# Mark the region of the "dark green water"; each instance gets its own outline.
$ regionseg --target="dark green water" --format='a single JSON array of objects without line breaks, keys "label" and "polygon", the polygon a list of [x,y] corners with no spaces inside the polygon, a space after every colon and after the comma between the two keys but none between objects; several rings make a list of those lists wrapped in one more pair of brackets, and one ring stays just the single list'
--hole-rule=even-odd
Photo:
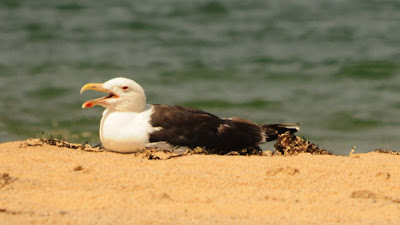
[{"label": "dark green water", "polygon": [[102,109],[81,110],[81,103],[89,98],[100,97],[98,93],[78,94],[82,85],[89,82],[102,82],[117,76],[129,77],[140,83],[147,91],[149,103],[158,103],[187,105],[209,111],[223,117],[236,116],[247,118],[260,123],[293,122],[303,122],[300,135],[338,154],[347,154],[353,145],[357,146],[356,152],[366,152],[381,147],[399,150],[400,112],[400,2],[396,0],[355,0],[351,1],[301,0],[277,1],[270,0],[236,1],[153,0],[145,1],[101,1],[0,0],[0,86],[2,93],[0,97],[0,142],[41,136],[41,132],[71,141],[99,143],[97,131]]}]

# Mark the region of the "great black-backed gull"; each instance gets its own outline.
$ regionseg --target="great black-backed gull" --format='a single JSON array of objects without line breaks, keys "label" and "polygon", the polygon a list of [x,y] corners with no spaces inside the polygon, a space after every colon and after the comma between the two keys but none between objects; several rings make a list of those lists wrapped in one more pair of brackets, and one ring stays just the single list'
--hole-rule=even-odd
[{"label": "great black-backed gull", "polygon": [[118,77],[103,83],[90,83],[83,86],[81,92],[91,90],[109,93],[104,97],[87,101],[83,104],[81,108],[90,108],[96,105],[105,107],[100,124],[100,138],[103,145],[107,150],[126,153],[133,152],[146,148],[159,148],[169,150],[200,147],[222,154],[232,151],[237,151],[246,148],[254,148],[259,149],[259,144],[276,139],[278,135],[288,131],[292,133],[299,131],[298,123],[268,124],[256,124],[248,120],[235,117],[224,119],[203,111],[187,107],[155,104],[147,104],[144,89],[134,81],[126,78]]}]

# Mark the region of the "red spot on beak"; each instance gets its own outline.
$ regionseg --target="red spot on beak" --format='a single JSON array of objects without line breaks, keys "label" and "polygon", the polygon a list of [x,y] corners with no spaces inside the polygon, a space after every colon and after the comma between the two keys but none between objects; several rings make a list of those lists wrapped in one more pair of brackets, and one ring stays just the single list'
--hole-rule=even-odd
[{"label": "red spot on beak", "polygon": [[85,105],[86,108],[90,108],[93,107],[93,103],[89,102],[88,101]]}]

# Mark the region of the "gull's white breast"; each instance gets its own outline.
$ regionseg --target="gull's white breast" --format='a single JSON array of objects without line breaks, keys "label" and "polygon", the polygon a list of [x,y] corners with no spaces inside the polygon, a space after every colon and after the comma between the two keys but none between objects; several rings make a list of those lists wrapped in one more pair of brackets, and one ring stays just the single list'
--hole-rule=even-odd
[{"label": "gull's white breast", "polygon": [[106,149],[111,151],[128,153],[129,152],[134,152],[139,150],[144,149],[149,142],[149,134],[155,130],[151,125],[150,120],[151,115],[153,112],[153,108],[151,105],[147,105],[147,107],[141,112],[123,112],[111,111],[107,109],[103,112],[103,116],[101,120],[100,129],[100,138],[103,145]]}]

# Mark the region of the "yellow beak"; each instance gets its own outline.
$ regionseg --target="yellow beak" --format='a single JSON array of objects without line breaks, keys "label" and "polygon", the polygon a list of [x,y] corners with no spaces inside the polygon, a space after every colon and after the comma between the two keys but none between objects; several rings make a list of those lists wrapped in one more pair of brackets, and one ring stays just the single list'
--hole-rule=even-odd
[{"label": "yellow beak", "polygon": [[97,91],[104,92],[108,93],[109,91],[103,88],[103,84],[101,83],[89,83],[85,85],[81,88],[80,93],[83,93],[84,91],[91,90]]},{"label": "yellow beak", "polygon": [[111,98],[118,98],[118,96],[108,90],[104,88],[102,83],[88,83],[81,88],[80,93],[83,93],[84,91],[91,90],[102,92],[109,93],[109,95],[104,97],[87,101],[84,104],[83,102],[82,108],[90,108],[96,105],[102,105],[104,106],[106,104],[105,101]]}]

